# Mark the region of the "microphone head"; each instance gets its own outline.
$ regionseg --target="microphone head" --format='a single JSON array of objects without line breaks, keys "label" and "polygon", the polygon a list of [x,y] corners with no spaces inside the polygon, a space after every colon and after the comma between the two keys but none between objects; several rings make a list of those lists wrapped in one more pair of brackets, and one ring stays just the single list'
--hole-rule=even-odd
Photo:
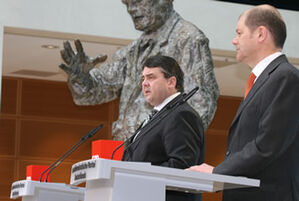
[{"label": "microphone head", "polygon": [[81,141],[84,141],[96,134],[103,126],[103,124],[100,124],[100,125],[95,128],[94,128],[87,133],[86,135],[81,138]]},{"label": "microphone head", "polygon": [[89,139],[91,137],[99,131],[103,126],[103,124],[101,124],[92,130],[91,131],[88,137]]}]

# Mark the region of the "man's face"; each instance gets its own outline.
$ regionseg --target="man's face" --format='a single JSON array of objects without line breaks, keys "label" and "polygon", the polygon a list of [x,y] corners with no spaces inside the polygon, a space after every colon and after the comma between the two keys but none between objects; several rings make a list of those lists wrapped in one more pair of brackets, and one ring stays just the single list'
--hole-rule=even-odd
[{"label": "man's face", "polygon": [[156,106],[162,103],[165,99],[171,95],[171,90],[173,87],[172,79],[175,77],[165,78],[164,75],[159,67],[150,68],[146,67],[145,67],[142,74],[143,81],[142,83],[142,87],[143,93],[148,103],[153,106]]},{"label": "man's face", "polygon": [[167,19],[168,14],[164,9],[167,4],[168,0],[122,0],[123,3],[126,4],[128,13],[130,14],[134,23],[136,29],[142,31],[147,32],[151,32],[155,31],[164,24]]},{"label": "man's face", "polygon": [[237,25],[236,32],[236,37],[232,40],[232,44],[235,45],[236,49],[236,59],[239,61],[249,65],[253,62],[256,56],[255,54],[256,52],[257,44],[256,31],[251,31],[245,24],[245,19],[246,17],[244,13],[239,20]]}]

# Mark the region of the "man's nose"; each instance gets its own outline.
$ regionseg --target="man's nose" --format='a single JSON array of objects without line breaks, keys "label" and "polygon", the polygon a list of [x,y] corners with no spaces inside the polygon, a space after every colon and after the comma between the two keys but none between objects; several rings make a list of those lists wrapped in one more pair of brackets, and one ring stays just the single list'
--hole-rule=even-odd
[{"label": "man's nose", "polygon": [[236,45],[238,41],[236,36],[234,39],[233,37],[232,44],[235,45]]},{"label": "man's nose", "polygon": [[149,84],[147,80],[145,80],[147,79],[143,80],[142,85],[144,86],[148,86]]}]

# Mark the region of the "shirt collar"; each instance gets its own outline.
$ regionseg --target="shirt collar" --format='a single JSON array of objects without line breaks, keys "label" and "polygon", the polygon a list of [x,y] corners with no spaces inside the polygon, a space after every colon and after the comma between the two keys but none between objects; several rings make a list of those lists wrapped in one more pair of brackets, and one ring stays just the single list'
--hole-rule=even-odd
[{"label": "shirt collar", "polygon": [[281,55],[283,54],[280,52],[276,52],[268,56],[262,60],[253,68],[252,72],[256,77],[255,82],[257,79],[262,73],[269,64],[275,59]]},{"label": "shirt collar", "polygon": [[173,94],[165,99],[160,105],[154,107],[154,109],[159,111],[166,105],[176,97],[180,94],[180,92],[176,92],[178,93]]}]

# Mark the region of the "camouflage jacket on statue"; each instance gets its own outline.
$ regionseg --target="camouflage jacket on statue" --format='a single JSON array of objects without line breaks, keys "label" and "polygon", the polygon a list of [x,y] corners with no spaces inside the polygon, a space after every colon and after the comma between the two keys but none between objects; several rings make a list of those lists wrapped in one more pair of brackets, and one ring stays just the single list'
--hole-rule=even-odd
[{"label": "camouflage jacket on statue", "polygon": [[209,41],[205,36],[197,27],[181,18],[174,10],[166,23],[155,32],[150,34],[144,34],[127,46],[119,50],[114,54],[112,63],[104,63],[98,67],[93,69],[89,72],[92,80],[89,80],[88,90],[85,85],[72,85],[74,78],[69,78],[68,84],[73,96],[75,103],[81,105],[93,105],[111,101],[120,97],[119,112],[119,116],[117,121],[113,125],[113,136],[115,140],[124,140],[131,136],[142,121],[144,120],[151,109],[151,107],[145,100],[142,93],[142,64],[148,57],[160,54],[172,57],[178,62],[185,74],[184,81],[185,92],[188,92],[198,85],[200,90],[188,101],[193,108],[198,112],[202,119],[205,130],[212,120],[217,106],[217,100],[219,93],[218,86],[216,82],[210,50],[208,45]]}]

